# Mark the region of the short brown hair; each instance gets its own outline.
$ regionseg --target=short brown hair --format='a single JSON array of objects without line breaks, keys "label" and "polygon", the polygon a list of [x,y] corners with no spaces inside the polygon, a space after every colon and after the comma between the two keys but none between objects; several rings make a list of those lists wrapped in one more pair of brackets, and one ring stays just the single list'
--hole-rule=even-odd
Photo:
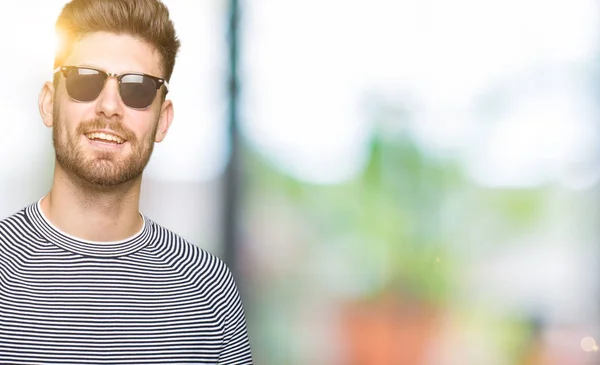
[{"label": "short brown hair", "polygon": [[90,33],[102,31],[118,34],[126,34],[141,39],[155,48],[161,56],[163,78],[170,80],[173,70],[176,56],[180,46],[180,42],[177,37],[167,7],[159,0],[71,0],[62,10],[56,22],[56,30],[63,43],[55,56],[54,67],[61,66],[70,53],[75,42],[85,35]]}]

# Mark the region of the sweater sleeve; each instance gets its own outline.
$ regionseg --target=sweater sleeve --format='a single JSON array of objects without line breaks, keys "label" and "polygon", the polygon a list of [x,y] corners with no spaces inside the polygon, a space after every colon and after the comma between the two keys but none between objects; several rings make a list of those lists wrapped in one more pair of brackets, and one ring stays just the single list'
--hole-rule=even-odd
[{"label": "sweater sleeve", "polygon": [[252,361],[251,350],[248,335],[244,308],[241,300],[240,295],[231,272],[225,267],[226,275],[223,306],[224,316],[224,340],[218,363],[220,365],[252,365]]}]

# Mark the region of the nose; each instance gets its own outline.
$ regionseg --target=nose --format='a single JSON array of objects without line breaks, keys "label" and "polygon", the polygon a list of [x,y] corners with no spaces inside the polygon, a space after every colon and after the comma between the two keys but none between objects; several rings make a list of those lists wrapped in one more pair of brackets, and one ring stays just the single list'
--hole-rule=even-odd
[{"label": "nose", "polygon": [[108,119],[122,116],[124,106],[119,93],[119,87],[117,79],[109,76],[100,95],[98,96],[96,106],[96,113]]}]

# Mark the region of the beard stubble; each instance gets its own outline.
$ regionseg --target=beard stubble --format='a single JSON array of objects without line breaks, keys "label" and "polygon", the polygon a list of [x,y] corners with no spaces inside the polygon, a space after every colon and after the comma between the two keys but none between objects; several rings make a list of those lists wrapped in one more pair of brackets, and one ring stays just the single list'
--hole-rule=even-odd
[{"label": "beard stubble", "polygon": [[[105,188],[116,187],[139,177],[143,172],[152,154],[158,126],[158,116],[154,122],[154,128],[146,140],[138,140],[134,134],[123,126],[119,121],[111,121],[99,118],[80,122],[73,135],[69,132],[60,116],[60,111],[55,104],[52,136],[57,162],[64,169],[72,173],[84,181],[94,186]],[[84,133],[98,129],[111,129],[126,139],[131,151],[127,156],[123,156],[119,153],[111,151],[99,151],[85,152],[81,143]]]}]

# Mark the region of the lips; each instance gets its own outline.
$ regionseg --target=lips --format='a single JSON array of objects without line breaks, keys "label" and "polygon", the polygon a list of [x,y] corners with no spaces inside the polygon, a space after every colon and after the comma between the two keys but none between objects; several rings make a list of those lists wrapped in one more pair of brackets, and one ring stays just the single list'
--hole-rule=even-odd
[{"label": "lips", "polygon": [[127,141],[126,140],[115,134],[104,132],[89,132],[84,134],[87,138],[93,141],[108,143],[116,144],[118,145],[122,144]]}]

